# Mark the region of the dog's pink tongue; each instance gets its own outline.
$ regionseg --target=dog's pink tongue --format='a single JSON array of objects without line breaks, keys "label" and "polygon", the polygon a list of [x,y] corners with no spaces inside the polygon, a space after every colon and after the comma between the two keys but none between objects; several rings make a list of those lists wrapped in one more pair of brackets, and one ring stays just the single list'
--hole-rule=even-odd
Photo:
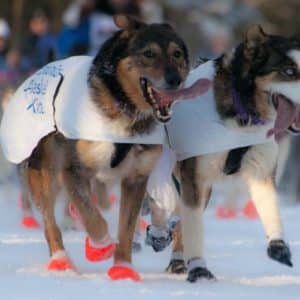
[{"label": "dog's pink tongue", "polygon": [[289,126],[295,122],[299,122],[298,114],[299,114],[298,110],[293,103],[289,101],[282,96],[278,94],[277,99],[278,104],[277,111],[277,116],[275,121],[274,128],[269,130],[267,134],[268,138],[269,137],[274,134],[276,140],[279,140],[284,132]]},{"label": "dog's pink tongue", "polygon": [[165,106],[170,104],[176,101],[181,100],[192,99],[196,97],[200,96],[206,93],[212,85],[212,84],[211,80],[204,78],[202,79],[198,79],[192,86],[175,91],[171,91],[161,90],[154,89],[155,98],[160,100],[159,101],[159,106]]}]

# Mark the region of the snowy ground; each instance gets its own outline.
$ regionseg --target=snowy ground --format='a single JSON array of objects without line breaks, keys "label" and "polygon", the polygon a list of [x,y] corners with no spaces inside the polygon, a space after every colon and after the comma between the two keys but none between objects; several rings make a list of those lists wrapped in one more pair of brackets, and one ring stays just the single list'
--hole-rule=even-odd
[{"label": "snowy ground", "polygon": [[282,212],[287,238],[290,244],[293,255],[294,268],[290,269],[268,259],[266,255],[266,244],[260,223],[256,221],[248,221],[242,218],[229,221],[221,221],[214,218],[214,209],[208,209],[206,216],[206,245],[207,261],[211,271],[218,277],[218,281],[213,283],[203,282],[192,285],[184,281],[186,276],[171,276],[164,273],[164,269],[167,265],[169,260],[169,251],[157,254],[145,246],[143,252],[134,256],[134,264],[141,273],[143,279],[142,283],[122,282],[110,282],[106,275],[106,271],[111,265],[111,261],[98,264],[92,264],[84,260],[83,244],[84,234],[79,232],[70,232],[64,233],[65,244],[80,273],[51,274],[44,269],[48,258],[47,247],[41,230],[30,231],[20,228],[20,213],[16,207],[17,192],[14,188],[7,193],[0,191],[0,299],[41,300],[114,299],[149,299],[153,300],[168,299],[249,299],[253,300],[266,299],[300,299],[300,238],[299,225],[300,207],[284,205]]}]

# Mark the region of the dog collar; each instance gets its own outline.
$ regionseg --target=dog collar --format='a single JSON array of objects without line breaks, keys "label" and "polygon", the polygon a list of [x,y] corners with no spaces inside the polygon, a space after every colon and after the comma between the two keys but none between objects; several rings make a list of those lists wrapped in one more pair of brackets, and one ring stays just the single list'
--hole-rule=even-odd
[{"label": "dog collar", "polygon": [[231,86],[231,90],[233,105],[234,108],[237,113],[242,124],[259,125],[264,125],[265,123],[265,121],[259,118],[256,114],[252,113],[246,111],[245,107],[244,107],[240,98],[240,94],[238,92],[234,87],[233,81],[234,82],[233,77],[231,81],[232,82]]}]

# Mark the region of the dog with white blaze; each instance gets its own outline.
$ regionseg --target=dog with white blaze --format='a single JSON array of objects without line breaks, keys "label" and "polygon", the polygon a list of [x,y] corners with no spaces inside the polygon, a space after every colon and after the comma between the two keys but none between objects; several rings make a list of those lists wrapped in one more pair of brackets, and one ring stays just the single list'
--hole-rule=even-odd
[{"label": "dog with white blaze", "polygon": [[[225,178],[241,179],[246,183],[263,225],[268,241],[267,253],[270,258],[288,266],[292,266],[290,250],[284,239],[282,226],[278,206],[278,198],[274,184],[274,175],[277,162],[278,148],[277,142],[286,131],[296,134],[300,133],[300,43],[293,39],[265,34],[260,26],[254,25],[248,30],[244,41],[229,53],[199,66],[189,74],[185,85],[190,86],[199,78],[207,78],[213,81],[213,85],[209,92],[200,97],[195,97],[188,101],[181,101],[174,108],[173,116],[167,127],[169,142],[177,157],[182,196],[181,207],[181,222],[184,256],[188,271],[188,281],[195,282],[203,278],[210,279],[215,278],[206,266],[203,248],[203,212],[209,201],[213,184]],[[184,264],[183,258],[177,252],[174,261],[176,267],[172,268],[172,259],[168,269],[176,273],[179,261]],[[176,97],[180,98],[180,91],[176,91]],[[157,200],[160,207],[164,206]],[[179,246],[182,241],[176,241]],[[183,264],[179,270],[184,270]],[[181,234],[176,235],[181,239]]]}]

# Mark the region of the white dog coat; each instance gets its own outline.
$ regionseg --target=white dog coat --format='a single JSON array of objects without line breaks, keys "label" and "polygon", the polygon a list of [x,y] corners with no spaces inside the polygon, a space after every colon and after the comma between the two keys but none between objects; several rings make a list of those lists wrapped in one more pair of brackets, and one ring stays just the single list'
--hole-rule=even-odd
[{"label": "white dog coat", "polygon": [[114,130],[90,98],[87,83],[87,79],[92,60],[92,58],[87,56],[80,56],[54,62],[47,65],[28,78],[18,89],[7,106],[1,123],[0,132],[1,143],[5,156],[9,161],[17,164],[28,158],[41,139],[48,134],[57,130],[69,139],[83,139],[93,141],[105,141],[119,143],[164,144],[165,133],[163,126],[158,123],[155,130],[150,134],[143,135],[132,137],[127,136],[125,132]]},{"label": "white dog coat", "polygon": [[[182,101],[174,105],[174,110],[172,118],[167,127],[169,141],[171,148],[176,151],[177,160],[181,160],[200,155],[212,153],[217,153],[236,148],[265,143],[273,142],[275,138],[267,138],[266,136],[269,129],[273,128],[275,119],[268,120],[265,125],[259,125],[259,131],[257,126],[251,127],[246,133],[245,129],[242,130],[236,126],[229,127],[224,124],[217,111],[216,106],[213,89],[211,88],[206,94],[190,101]],[[210,61],[194,69],[189,75],[186,82],[186,87],[191,86],[194,82],[200,78],[207,78],[214,81],[215,70],[213,61]]]},{"label": "white dog coat", "polygon": [[[18,89],[5,110],[0,129],[0,139],[5,156],[10,162],[19,163],[28,158],[40,140],[51,132],[58,131],[68,138],[73,139],[82,139],[94,141],[107,141],[117,143],[164,144],[165,146],[161,158],[154,169],[149,179],[148,190],[162,208],[169,209],[175,205],[170,200],[174,191],[171,181],[171,172],[176,161],[203,154],[214,153],[245,146],[260,144],[273,141],[273,138],[266,139],[266,132],[272,127],[273,122],[268,123],[260,128],[257,132],[246,132],[233,128],[225,127],[216,110],[214,97],[212,88],[204,95],[190,101],[182,101],[175,105],[172,119],[165,129],[163,125],[158,124],[154,133],[129,138],[124,132],[115,132],[100,111],[90,99],[87,83],[88,74],[93,58],[86,56],[80,56],[54,62],[47,65],[27,79]],[[207,78],[213,80],[214,74],[213,62],[209,62],[193,70],[187,78],[186,86],[191,86],[198,78]]]}]

